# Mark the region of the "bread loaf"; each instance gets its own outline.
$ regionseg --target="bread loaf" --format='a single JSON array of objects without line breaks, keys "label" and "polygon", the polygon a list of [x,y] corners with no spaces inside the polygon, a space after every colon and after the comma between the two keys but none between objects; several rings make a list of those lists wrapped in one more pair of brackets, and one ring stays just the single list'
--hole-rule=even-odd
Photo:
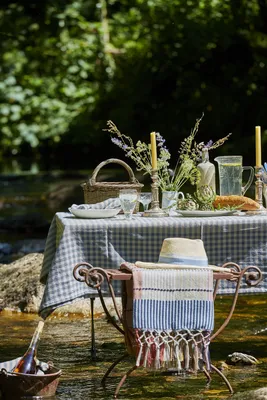
[{"label": "bread loaf", "polygon": [[243,196],[234,195],[230,195],[228,196],[216,196],[215,200],[213,203],[214,208],[218,208],[229,207],[236,207],[241,210],[248,211],[256,210],[260,208],[260,206],[257,202],[250,198]]}]

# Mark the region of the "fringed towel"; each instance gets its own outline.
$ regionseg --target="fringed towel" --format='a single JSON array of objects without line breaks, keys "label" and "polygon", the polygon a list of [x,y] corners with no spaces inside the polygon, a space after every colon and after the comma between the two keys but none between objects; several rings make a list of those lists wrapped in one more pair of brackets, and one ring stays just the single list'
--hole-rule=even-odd
[{"label": "fringed towel", "polygon": [[153,368],[169,368],[173,367],[179,371],[186,370],[196,371],[202,369],[203,361],[209,371],[210,366],[209,355],[209,338],[214,325],[213,280],[213,271],[206,268],[193,270],[189,269],[176,270],[172,269],[147,269],[139,268],[132,264],[124,263],[121,267],[132,271],[133,276],[132,287],[133,304],[132,315],[132,326],[128,323],[127,329],[131,329],[131,344],[135,347],[136,365]]}]

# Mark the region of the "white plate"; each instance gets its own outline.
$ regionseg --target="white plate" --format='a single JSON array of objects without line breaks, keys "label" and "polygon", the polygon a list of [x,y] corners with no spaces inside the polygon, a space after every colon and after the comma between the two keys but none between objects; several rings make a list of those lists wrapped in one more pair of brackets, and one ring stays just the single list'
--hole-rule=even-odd
[{"label": "white plate", "polygon": [[193,210],[176,210],[177,212],[183,216],[188,217],[210,217],[223,216],[227,216],[232,215],[238,211],[236,210],[225,210],[211,211]]},{"label": "white plate", "polygon": [[93,218],[97,219],[102,218],[109,218],[113,217],[119,213],[120,212],[120,208],[114,209],[79,209],[69,208],[69,211],[75,216],[81,218],[89,218],[93,219]]}]

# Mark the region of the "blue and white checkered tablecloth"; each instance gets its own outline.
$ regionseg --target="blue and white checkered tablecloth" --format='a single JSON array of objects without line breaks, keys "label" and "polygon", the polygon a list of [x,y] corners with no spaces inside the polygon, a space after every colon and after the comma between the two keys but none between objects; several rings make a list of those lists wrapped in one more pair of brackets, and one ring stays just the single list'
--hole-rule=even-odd
[{"label": "blue and white checkered tablecloth", "polygon": [[[261,216],[228,216],[197,218],[193,217],[188,218],[182,217],[145,218],[135,215],[132,220],[126,220],[120,215],[114,218],[104,219],[78,219],[69,213],[57,213],[51,224],[47,239],[43,265],[40,280],[46,285],[39,312],[42,317],[46,318],[53,310],[78,298],[84,298],[92,296],[96,293],[86,285],[75,280],[73,276],[73,268],[78,262],[86,261],[96,267],[117,269],[124,260],[129,262],[142,261],[157,262],[163,240],[167,237],[182,237],[194,239],[199,238],[203,240],[210,264],[220,266],[229,261],[237,263],[242,267],[249,265],[255,265],[261,268],[265,277],[258,287],[249,288],[243,282],[240,293],[261,293],[267,291],[267,217]],[[219,293],[224,294],[229,294],[233,292],[232,282],[222,281]],[[120,282],[115,282],[114,288],[119,295]]]}]

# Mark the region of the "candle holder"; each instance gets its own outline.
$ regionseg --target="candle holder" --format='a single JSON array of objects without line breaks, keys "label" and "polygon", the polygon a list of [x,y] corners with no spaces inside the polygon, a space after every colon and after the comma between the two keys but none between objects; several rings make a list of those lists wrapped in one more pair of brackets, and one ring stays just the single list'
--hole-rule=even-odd
[{"label": "candle holder", "polygon": [[255,175],[256,179],[255,186],[255,200],[260,206],[260,208],[258,210],[248,211],[247,214],[252,214],[259,215],[257,214],[267,215],[267,211],[265,207],[263,205],[263,190],[262,171],[262,166],[255,166]]},{"label": "candle holder", "polygon": [[151,190],[152,197],[151,204],[151,208],[143,213],[144,218],[145,217],[164,217],[169,215],[159,207],[159,191],[158,176],[157,169],[152,169],[152,173],[151,178],[152,179]]}]

